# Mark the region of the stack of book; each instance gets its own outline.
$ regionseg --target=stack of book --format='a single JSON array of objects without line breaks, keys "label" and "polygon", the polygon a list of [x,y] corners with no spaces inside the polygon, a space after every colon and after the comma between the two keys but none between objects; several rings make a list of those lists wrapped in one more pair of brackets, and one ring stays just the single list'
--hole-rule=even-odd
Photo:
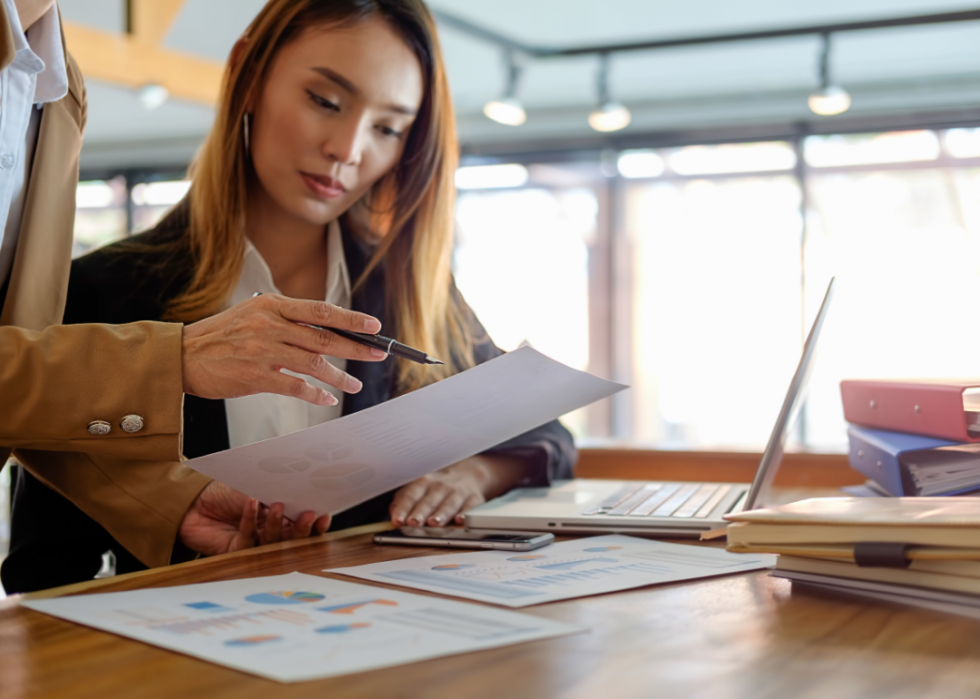
[{"label": "stack of book", "polygon": [[728,551],[743,553],[779,553],[773,574],[804,585],[929,608],[980,619],[980,498],[934,498],[825,498],[805,500],[788,505],[727,515]]},{"label": "stack of book", "polygon": [[850,465],[869,479],[865,487],[876,494],[887,496],[922,496],[955,495],[980,490],[980,442],[980,421],[980,381],[953,382],[931,381],[842,381],[841,388],[845,418],[850,424],[848,429]]}]

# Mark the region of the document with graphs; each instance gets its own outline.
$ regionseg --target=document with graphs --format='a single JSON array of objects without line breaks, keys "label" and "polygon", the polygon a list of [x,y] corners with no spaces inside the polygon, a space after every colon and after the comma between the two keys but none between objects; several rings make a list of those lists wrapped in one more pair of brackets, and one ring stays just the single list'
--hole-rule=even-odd
[{"label": "document with graphs", "polygon": [[286,516],[294,518],[305,510],[332,515],[396,488],[426,474],[467,458],[581,407],[622,390],[626,387],[562,365],[529,347],[523,347],[444,380],[354,414],[286,435],[187,461],[187,465],[265,503],[283,502]]},{"label": "document with graphs", "polygon": [[285,575],[122,592],[80,595],[20,603],[27,608],[280,682],[311,680],[581,632],[585,629],[525,614],[296,573]]},{"label": "document with graphs", "polygon": [[518,607],[657,584],[739,573],[771,567],[775,564],[775,556],[735,554],[719,549],[690,545],[679,545],[620,535],[608,535],[561,542],[526,553],[487,551],[399,559],[395,561],[325,571],[382,583],[392,584],[511,607]]}]

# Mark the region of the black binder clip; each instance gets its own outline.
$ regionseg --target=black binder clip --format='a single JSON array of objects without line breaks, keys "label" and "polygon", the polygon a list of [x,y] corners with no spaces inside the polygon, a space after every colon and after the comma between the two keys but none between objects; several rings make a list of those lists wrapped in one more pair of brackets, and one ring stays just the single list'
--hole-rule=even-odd
[{"label": "black binder clip", "polygon": [[907,544],[884,542],[862,542],[854,544],[854,560],[859,567],[874,567],[907,568],[911,565],[911,560],[907,558],[907,550],[911,547]]}]

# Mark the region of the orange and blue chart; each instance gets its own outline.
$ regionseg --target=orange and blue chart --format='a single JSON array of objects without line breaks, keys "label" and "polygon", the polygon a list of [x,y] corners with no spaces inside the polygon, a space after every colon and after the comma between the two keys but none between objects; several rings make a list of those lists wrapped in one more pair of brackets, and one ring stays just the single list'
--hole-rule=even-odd
[{"label": "orange and blue chart", "polygon": [[316,610],[330,613],[341,614],[352,614],[357,610],[368,605],[374,604],[386,606],[398,606],[399,603],[384,599],[373,599],[369,600],[340,604],[324,607],[317,607]]},{"label": "orange and blue chart", "polygon": [[282,640],[282,637],[277,635],[258,635],[229,640],[224,642],[224,645],[230,647],[253,647],[276,642]]},{"label": "orange and blue chart", "polygon": [[277,591],[275,592],[267,592],[254,594],[246,596],[245,600],[249,602],[263,604],[290,605],[319,602],[326,598],[323,594],[299,591]]},{"label": "orange and blue chart", "polygon": [[606,552],[615,550],[619,550],[623,548],[622,546],[600,546],[602,547],[597,547],[587,548],[583,550],[586,552],[594,552],[592,553],[601,552]]},{"label": "orange and blue chart", "polygon": [[534,566],[538,569],[551,570],[570,570],[579,566],[594,563],[618,563],[618,559],[597,557],[593,559],[565,561]]},{"label": "orange and blue chart", "polygon": [[372,625],[368,623],[352,623],[350,624],[334,625],[315,629],[315,632],[321,634],[341,634],[350,632],[359,629],[367,628]]},{"label": "orange and blue chart", "polygon": [[211,613],[227,613],[236,611],[233,608],[215,603],[207,602],[203,602],[185,603],[183,606],[199,611],[203,611]]}]

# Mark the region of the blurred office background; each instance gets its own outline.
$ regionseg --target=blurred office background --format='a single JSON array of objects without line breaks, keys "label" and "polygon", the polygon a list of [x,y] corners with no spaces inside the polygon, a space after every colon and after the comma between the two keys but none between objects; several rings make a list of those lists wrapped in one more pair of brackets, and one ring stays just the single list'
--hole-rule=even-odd
[{"label": "blurred office background", "polygon": [[[456,272],[459,285],[499,345],[510,350],[525,340],[563,362],[632,385],[632,391],[569,416],[568,423],[585,443],[615,441],[667,449],[762,450],[830,276],[840,281],[793,448],[843,452],[846,440],[837,384],[844,377],[980,376],[980,324],[971,318],[980,290],[980,3],[951,0],[688,0],[429,0],[438,18],[465,154],[458,174]],[[75,233],[76,255],[149,227],[186,192],[185,170],[213,119],[212,102],[223,61],[264,0],[59,0],[69,45],[87,78],[89,105]],[[588,122],[601,94],[629,109],[630,123],[616,131],[596,131]],[[497,123],[483,114],[486,103],[510,97],[519,102],[527,121],[517,126]],[[760,32],[777,35],[621,51],[626,44]],[[808,99],[823,86],[832,87],[819,111],[837,111],[845,90],[851,106],[839,115],[815,115]],[[946,21],[894,26],[891,20],[948,13]],[[821,27],[839,30],[793,34],[782,30]],[[603,48],[553,56],[554,49]],[[606,125],[622,114],[607,109]]]}]

